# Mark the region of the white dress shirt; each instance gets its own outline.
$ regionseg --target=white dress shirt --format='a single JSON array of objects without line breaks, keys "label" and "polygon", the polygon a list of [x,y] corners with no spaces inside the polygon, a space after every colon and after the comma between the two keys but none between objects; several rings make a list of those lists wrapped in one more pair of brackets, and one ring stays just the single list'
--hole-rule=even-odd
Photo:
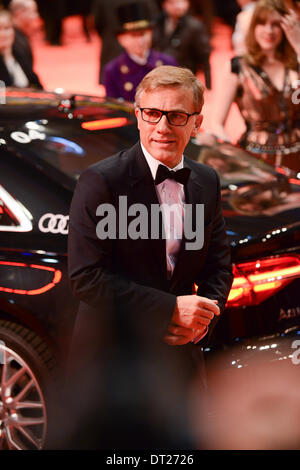
[{"label": "white dress shirt", "polygon": [[[163,221],[167,238],[166,239],[166,254],[168,278],[170,279],[173,273],[175,267],[176,261],[182,238],[184,223],[184,204],[185,200],[184,187],[182,184],[171,179],[167,179],[155,186],[162,213]],[[142,150],[150,169],[154,181],[155,180],[158,167],[162,163],[158,160],[152,157],[141,142]],[[165,204],[166,205],[176,204],[177,211],[176,209],[174,220],[174,226],[172,226],[172,218],[167,217]],[[208,327],[206,326],[205,331],[200,335],[195,337],[191,342],[197,343],[208,333]],[[176,171],[184,167],[184,157],[182,156],[181,160],[177,166],[171,169]],[[169,224],[171,221],[171,227]]]},{"label": "white dress shirt", "polygon": [[14,58],[15,57],[4,58],[4,60],[7,68],[10,75],[12,76],[13,80],[13,85],[17,87],[24,88],[28,86],[29,82],[23,70],[20,65]]},{"label": "white dress shirt", "polygon": [[[171,278],[174,270],[183,235],[184,219],[184,206],[185,198],[183,185],[171,179],[167,179],[156,186],[156,190],[161,209],[165,232],[166,240],[166,257],[168,278]],[[152,174],[153,180],[155,180],[157,169],[160,164],[165,165],[158,160],[152,157],[142,144],[141,145],[143,152]],[[183,168],[184,157],[182,156],[180,163],[176,167],[172,168],[173,172]],[[172,211],[167,209],[172,205]]]},{"label": "white dress shirt", "polygon": [[135,62],[140,65],[143,65],[147,64],[148,59],[150,54],[150,50],[149,52],[148,50],[144,56],[144,57],[137,56],[136,54],[128,54],[131,59]]}]

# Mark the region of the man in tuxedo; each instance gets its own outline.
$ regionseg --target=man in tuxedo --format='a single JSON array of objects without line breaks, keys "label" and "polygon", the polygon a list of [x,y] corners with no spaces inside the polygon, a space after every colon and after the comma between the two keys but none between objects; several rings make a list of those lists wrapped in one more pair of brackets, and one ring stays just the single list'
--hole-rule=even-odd
[{"label": "man in tuxedo", "polygon": [[[72,442],[74,447],[109,448],[189,447],[193,446],[187,421],[189,403],[187,398],[190,382],[199,372],[203,377],[202,348],[225,305],[232,281],[230,253],[221,210],[219,178],[213,169],[186,158],[183,154],[191,136],[195,136],[202,122],[203,87],[190,70],[172,66],[160,66],[149,72],[137,88],[135,113],[141,140],[130,149],[122,151],[88,168],[80,177],[71,204],[69,238],[69,273],[72,290],[81,303],[75,325],[71,357],[73,366],[77,369],[80,385],[76,395],[80,398],[80,432],[74,431]],[[161,208],[159,219],[165,229],[157,235],[157,219],[153,215],[157,207]],[[192,229],[186,231],[186,220],[189,216]],[[200,244],[197,238],[200,230],[205,231]],[[172,206],[174,210],[169,218],[166,208]],[[98,413],[91,403],[97,403]],[[198,290],[194,296],[195,283]]]}]

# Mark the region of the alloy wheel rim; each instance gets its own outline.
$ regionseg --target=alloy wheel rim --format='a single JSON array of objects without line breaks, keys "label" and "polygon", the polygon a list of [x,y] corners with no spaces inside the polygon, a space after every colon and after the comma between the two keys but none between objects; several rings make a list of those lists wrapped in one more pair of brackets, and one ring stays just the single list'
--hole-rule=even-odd
[{"label": "alloy wheel rim", "polygon": [[0,449],[15,450],[38,450],[43,448],[47,429],[47,417],[44,397],[37,380],[31,368],[16,352],[0,343]]}]

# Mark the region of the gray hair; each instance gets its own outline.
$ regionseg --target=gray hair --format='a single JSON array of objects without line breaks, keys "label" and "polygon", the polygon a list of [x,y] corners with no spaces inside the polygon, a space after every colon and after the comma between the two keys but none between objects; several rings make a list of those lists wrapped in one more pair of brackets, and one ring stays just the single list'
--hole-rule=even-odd
[{"label": "gray hair", "polygon": [[142,92],[154,91],[158,88],[169,87],[185,87],[192,90],[197,111],[201,111],[204,101],[203,97],[204,91],[204,87],[195,75],[194,75],[190,69],[173,66],[163,65],[155,68],[146,75],[139,84],[136,90],[135,99],[136,105],[139,105]]},{"label": "gray hair", "polygon": [[18,12],[21,11],[22,11],[28,7],[30,5],[36,5],[36,1],[34,0],[11,0],[8,7],[13,16],[14,15]]}]

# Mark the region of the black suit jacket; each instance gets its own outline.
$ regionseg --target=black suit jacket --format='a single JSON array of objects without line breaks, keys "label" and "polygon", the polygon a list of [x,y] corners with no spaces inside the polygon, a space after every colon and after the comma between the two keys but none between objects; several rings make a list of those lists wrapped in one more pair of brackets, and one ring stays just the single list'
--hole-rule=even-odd
[{"label": "black suit jacket", "polygon": [[136,203],[144,204],[147,208],[158,203],[154,181],[139,143],[127,151],[123,151],[92,166],[81,175],[74,194],[70,214],[69,239],[69,273],[72,290],[81,301],[75,325],[69,365],[71,370],[70,397],[63,403],[74,403],[74,396],[79,397],[67,416],[76,416],[75,430],[66,429],[67,441],[65,445],[74,448],[142,448],[166,447],[185,448],[194,446],[188,422],[187,388],[196,374],[203,379],[203,359],[201,341],[199,345],[169,346],[163,341],[178,295],[192,294],[194,283],[198,285],[198,294],[217,300],[222,311],[232,282],[230,255],[220,204],[219,179],[214,169],[185,158],[185,165],[192,170],[186,189],[186,202],[195,205],[200,202],[205,208],[205,232],[203,249],[196,251],[187,251],[183,240],[172,279],[167,278],[165,239],[114,239],[98,240],[95,227],[101,218],[95,215],[99,204],[110,204],[116,208],[116,224],[124,215],[124,211],[118,216],[119,196],[127,196],[128,207]]},{"label": "black suit jacket", "polygon": [[21,30],[15,27],[14,26],[15,36],[15,49],[22,51],[22,57],[25,57],[28,64],[32,69],[33,67],[33,55],[32,50],[29,39]]},{"label": "black suit jacket", "polygon": [[171,317],[176,301],[176,295],[192,294],[194,284],[198,285],[198,295],[218,300],[221,311],[223,310],[232,281],[230,253],[221,210],[219,180],[216,172],[211,168],[185,158],[185,165],[192,170],[186,189],[186,202],[193,204],[204,204],[205,217],[204,247],[197,251],[187,251],[183,240],[172,279],[167,280],[165,239],[142,239],[134,240],[128,239],[98,240],[96,233],[96,226],[100,219],[95,213],[100,203],[111,203],[117,210],[117,227],[119,223],[118,208],[119,195],[126,195],[128,204],[143,203],[150,210],[151,204],[158,204],[155,187],[149,167],[138,143],[129,150],[121,152],[92,166],[81,175],[71,204],[69,238],[69,273],[72,291],[83,303],[78,311],[84,310],[83,318],[89,306],[97,311],[99,316],[112,316],[116,321],[117,330],[121,333],[126,331],[135,336],[135,341],[139,341],[136,335],[147,337],[152,341],[161,341]]},{"label": "black suit jacket", "polygon": [[[43,88],[38,76],[34,71],[32,67],[32,59],[28,55],[28,51],[24,49],[18,38],[13,45],[13,55],[15,59],[20,65],[27,78],[29,82],[28,87],[35,87],[41,89]],[[13,79],[9,73],[2,56],[0,53],[0,80],[3,80],[6,86],[14,86]]]}]

